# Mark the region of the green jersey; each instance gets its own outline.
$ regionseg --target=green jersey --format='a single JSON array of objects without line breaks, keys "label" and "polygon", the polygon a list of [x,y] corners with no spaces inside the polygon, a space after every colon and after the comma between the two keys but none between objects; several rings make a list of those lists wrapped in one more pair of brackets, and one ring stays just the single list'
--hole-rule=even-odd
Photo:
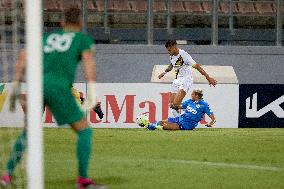
[{"label": "green jersey", "polygon": [[81,59],[82,52],[86,50],[92,50],[93,46],[94,46],[94,42],[92,38],[80,32],[66,32],[63,30],[58,30],[58,31],[46,34],[44,34],[43,41],[44,78],[44,88],[54,87],[65,88],[70,88],[74,81],[76,73],[77,66]]}]

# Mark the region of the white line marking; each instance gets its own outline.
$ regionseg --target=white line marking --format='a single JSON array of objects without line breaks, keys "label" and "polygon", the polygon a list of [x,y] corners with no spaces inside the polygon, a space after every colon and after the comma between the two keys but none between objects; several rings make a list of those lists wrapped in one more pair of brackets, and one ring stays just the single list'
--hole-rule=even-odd
[{"label": "white line marking", "polygon": [[137,162],[142,161],[149,162],[160,162],[169,163],[188,164],[201,165],[219,167],[229,168],[246,169],[257,170],[270,171],[274,171],[279,172],[284,171],[284,168],[280,167],[259,165],[243,164],[230,163],[220,162],[213,162],[203,161],[191,160],[187,160],[163,159],[130,159],[121,157],[121,158],[118,159],[118,158],[113,159],[110,161],[125,162],[133,161]]},{"label": "white line marking", "polygon": [[[95,159],[104,161],[115,162],[126,162],[124,163],[131,162],[152,162],[169,163],[186,164],[201,165],[215,167],[231,168],[242,169],[258,170],[265,171],[269,171],[280,172],[284,171],[284,167],[267,166],[263,165],[240,164],[235,163],[215,162],[204,161],[190,160],[186,160],[166,159],[136,159],[118,156],[114,157],[96,157]],[[45,162],[51,163],[58,162],[63,162],[59,160],[45,160]],[[66,161],[71,162],[76,162],[76,160],[72,160],[71,159],[67,160],[63,160],[66,162]]]},{"label": "white line marking", "polygon": [[[245,169],[259,170],[270,171],[284,171],[284,168],[279,167],[265,166],[256,165],[244,164],[229,163],[219,162],[210,162],[190,160],[168,160],[168,162],[176,163],[187,164],[205,165],[209,166],[220,167],[232,168]],[[165,161],[164,159],[163,161]]]}]

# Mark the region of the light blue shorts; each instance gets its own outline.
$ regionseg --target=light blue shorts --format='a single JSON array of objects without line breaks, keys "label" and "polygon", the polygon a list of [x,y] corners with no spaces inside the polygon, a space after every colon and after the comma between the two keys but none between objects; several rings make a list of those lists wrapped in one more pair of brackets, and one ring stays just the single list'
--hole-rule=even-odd
[{"label": "light blue shorts", "polygon": [[174,118],[170,117],[169,119],[168,117],[168,122],[171,123],[175,123],[179,125],[181,131],[182,130],[192,130],[198,125],[194,122],[191,122],[183,121],[181,117],[176,117]]}]

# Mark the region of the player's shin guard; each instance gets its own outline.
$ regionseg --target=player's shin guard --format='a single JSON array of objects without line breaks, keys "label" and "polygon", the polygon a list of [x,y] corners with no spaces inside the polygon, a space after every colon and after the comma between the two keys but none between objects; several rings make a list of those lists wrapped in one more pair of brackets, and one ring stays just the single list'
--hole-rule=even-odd
[{"label": "player's shin guard", "polygon": [[91,152],[92,144],[92,129],[88,127],[88,128],[83,129],[78,132],[77,151],[77,155],[79,166],[79,176],[85,178],[89,177],[88,176],[88,170],[89,160]]},{"label": "player's shin guard", "polygon": [[27,140],[27,134],[25,129],[18,137],[13,147],[9,160],[8,159],[6,170],[8,175],[11,177],[17,165],[21,160],[23,156],[23,154],[26,148]]}]

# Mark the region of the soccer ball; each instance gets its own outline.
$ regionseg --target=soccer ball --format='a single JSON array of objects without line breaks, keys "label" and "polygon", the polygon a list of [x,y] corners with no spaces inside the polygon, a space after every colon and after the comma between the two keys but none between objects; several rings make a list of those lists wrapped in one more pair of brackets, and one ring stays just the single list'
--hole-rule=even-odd
[{"label": "soccer ball", "polygon": [[149,124],[149,119],[148,115],[142,114],[143,115],[139,115],[136,119],[136,123],[141,127],[147,127]]}]

